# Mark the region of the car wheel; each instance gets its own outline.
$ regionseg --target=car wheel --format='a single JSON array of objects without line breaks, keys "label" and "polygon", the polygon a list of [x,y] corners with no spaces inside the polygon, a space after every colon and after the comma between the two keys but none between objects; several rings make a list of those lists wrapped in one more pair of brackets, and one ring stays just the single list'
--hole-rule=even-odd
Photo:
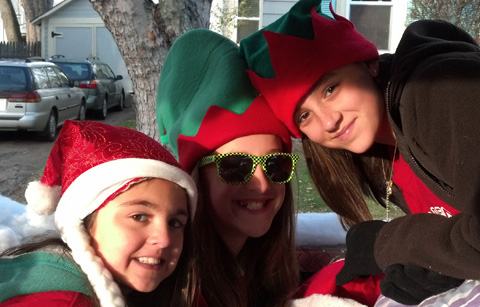
[{"label": "car wheel", "polygon": [[50,142],[54,141],[56,137],[57,125],[57,119],[54,111],[52,110],[50,113],[46,126],[43,132],[43,135],[46,141]]},{"label": "car wheel", "polygon": [[119,111],[122,111],[124,109],[125,105],[125,99],[123,91],[120,95],[120,97],[118,105],[116,109]]},{"label": "car wheel", "polygon": [[104,97],[104,99],[102,103],[102,107],[100,111],[99,110],[99,115],[100,119],[106,119],[108,111],[108,101],[107,97]]},{"label": "car wheel", "polygon": [[85,101],[82,100],[78,116],[78,120],[80,121],[84,121],[86,118],[86,110]]}]

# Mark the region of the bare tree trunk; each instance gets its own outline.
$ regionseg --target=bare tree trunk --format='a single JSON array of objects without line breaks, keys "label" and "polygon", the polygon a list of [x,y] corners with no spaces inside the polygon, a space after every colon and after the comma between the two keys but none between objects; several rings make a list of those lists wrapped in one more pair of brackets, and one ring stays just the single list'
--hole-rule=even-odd
[{"label": "bare tree trunk", "polygon": [[138,130],[158,140],[159,134],[156,118],[156,93],[160,72],[167,53],[176,38],[191,28],[208,28],[211,0],[162,0],[159,4],[155,4],[148,0],[90,0],[114,38],[127,67],[129,74],[132,79],[134,92],[134,104],[136,108],[136,124]]},{"label": "bare tree trunk", "polygon": [[35,18],[44,13],[53,6],[53,0],[21,0],[22,5],[24,9],[26,18],[26,38],[27,42],[34,42],[41,41],[41,31],[40,27],[31,25],[31,21]]},{"label": "bare tree trunk", "polygon": [[21,35],[20,28],[16,14],[13,6],[10,0],[0,0],[0,13],[3,23],[3,25],[8,41],[19,41],[23,40]]}]

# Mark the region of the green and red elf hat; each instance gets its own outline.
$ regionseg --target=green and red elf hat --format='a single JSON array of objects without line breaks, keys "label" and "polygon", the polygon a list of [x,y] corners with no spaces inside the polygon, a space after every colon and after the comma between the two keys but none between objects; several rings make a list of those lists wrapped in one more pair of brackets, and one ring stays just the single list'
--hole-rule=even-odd
[{"label": "green and red elf hat", "polygon": [[291,138],[287,128],[277,119],[267,103],[252,85],[246,72],[246,62],[239,56],[237,44],[225,37],[206,29],[195,29],[184,34],[175,41],[167,56],[162,69],[158,86],[156,114],[160,132],[165,134],[161,136],[161,142],[168,145],[186,172],[191,172],[200,159],[215,149],[230,141],[239,137],[256,134],[273,134],[279,136],[282,140],[285,151],[291,152]]},{"label": "green and red elf hat", "polygon": [[249,69],[248,74],[254,86],[265,98],[277,116],[288,128],[294,137],[301,137],[302,135],[293,117],[297,105],[300,101],[324,74],[330,71],[352,63],[366,61],[378,58],[378,51],[375,45],[356,31],[354,25],[348,20],[341,16],[335,14],[330,2],[330,8],[333,18],[321,12],[322,0],[299,0],[288,12],[273,23],[242,40],[239,47],[240,55],[246,59]]}]

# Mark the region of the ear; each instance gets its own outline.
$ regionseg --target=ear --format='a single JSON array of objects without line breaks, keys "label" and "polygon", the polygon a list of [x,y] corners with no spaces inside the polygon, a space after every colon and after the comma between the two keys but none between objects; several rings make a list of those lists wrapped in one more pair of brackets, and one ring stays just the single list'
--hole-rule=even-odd
[{"label": "ear", "polygon": [[379,74],[379,65],[378,60],[371,60],[366,62],[365,62],[369,71],[370,75],[373,77],[377,77]]}]

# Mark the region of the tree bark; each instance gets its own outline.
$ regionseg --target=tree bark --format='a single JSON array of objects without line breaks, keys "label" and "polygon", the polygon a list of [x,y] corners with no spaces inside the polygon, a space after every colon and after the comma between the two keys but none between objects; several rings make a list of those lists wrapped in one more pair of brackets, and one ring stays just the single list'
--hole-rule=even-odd
[{"label": "tree bark", "polygon": [[26,42],[34,42],[41,41],[41,28],[37,26],[34,26],[30,23],[33,19],[44,13],[48,10],[53,7],[53,0],[21,0],[22,5],[24,9],[26,20]]},{"label": "tree bark", "polygon": [[0,0],[0,14],[2,19],[3,25],[8,41],[22,41],[23,39],[21,35],[20,28],[16,14],[13,6],[10,0]]},{"label": "tree bark", "polygon": [[128,72],[132,80],[134,92],[134,105],[136,109],[136,125],[138,130],[158,140],[159,134],[156,118],[156,92],[161,69],[167,53],[174,41],[187,30],[195,28],[208,28],[211,0],[160,0],[160,4],[155,4],[148,0],[90,0],[94,8],[99,14],[112,35],[126,64]]}]

